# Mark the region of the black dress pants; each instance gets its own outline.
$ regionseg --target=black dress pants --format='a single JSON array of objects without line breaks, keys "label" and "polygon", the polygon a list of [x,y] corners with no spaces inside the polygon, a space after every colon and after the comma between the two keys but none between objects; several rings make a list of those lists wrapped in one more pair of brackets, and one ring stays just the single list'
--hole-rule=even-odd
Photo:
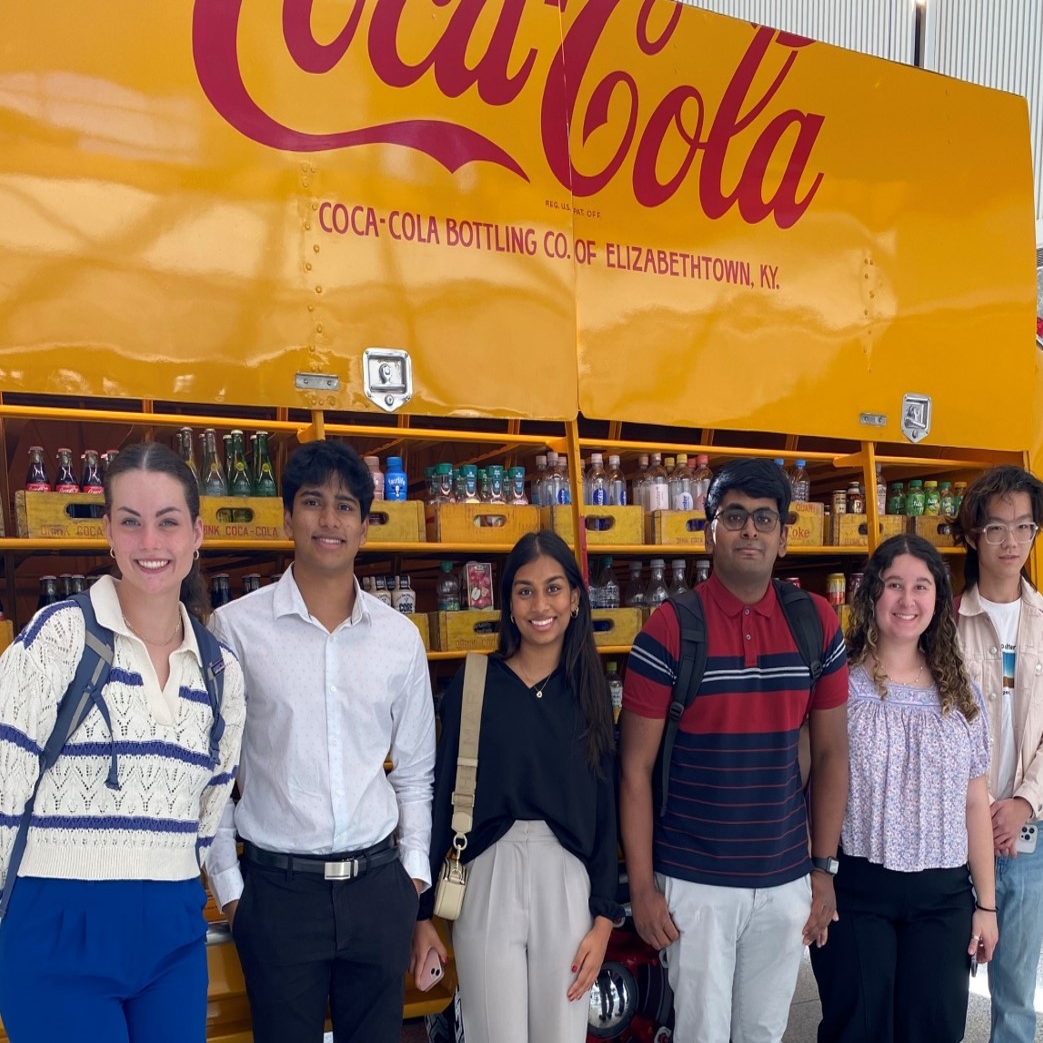
[{"label": "black dress pants", "polygon": [[974,902],[967,868],[931,869],[915,873],[894,872],[863,859],[842,855],[835,883],[839,921],[830,925],[827,944],[821,949],[811,946],[811,962],[819,988],[823,1015],[818,1032],[818,1043],[956,1043],[963,1039],[967,1014],[970,958],[967,953]]},{"label": "black dress pants", "polygon": [[353,880],[327,880],[320,874],[305,874],[264,867],[243,859],[244,889],[234,920],[233,934],[243,968],[256,1043],[321,1043],[328,1003],[331,1013],[335,1043],[398,1043],[401,1031],[405,972],[408,966],[418,902],[415,887],[398,858]]}]

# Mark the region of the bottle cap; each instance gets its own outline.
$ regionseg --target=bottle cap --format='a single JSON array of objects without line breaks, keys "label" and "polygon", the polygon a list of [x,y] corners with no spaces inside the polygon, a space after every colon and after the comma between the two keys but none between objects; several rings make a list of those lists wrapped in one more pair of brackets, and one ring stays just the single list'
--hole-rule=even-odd
[{"label": "bottle cap", "polygon": [[387,466],[389,470],[402,470],[402,458],[397,456],[389,456],[387,459]]}]

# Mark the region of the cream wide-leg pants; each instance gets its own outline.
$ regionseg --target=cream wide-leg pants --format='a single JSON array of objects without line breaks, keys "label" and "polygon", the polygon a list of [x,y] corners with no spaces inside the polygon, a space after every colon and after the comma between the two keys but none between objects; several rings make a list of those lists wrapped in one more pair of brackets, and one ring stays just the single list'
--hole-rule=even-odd
[{"label": "cream wide-leg pants", "polygon": [[589,909],[590,881],[584,864],[562,847],[544,821],[517,821],[500,841],[471,862],[463,910],[452,931],[458,978],[466,1043],[584,1043],[590,1002],[586,996],[570,1004],[566,993],[576,975],[570,969],[580,941],[593,925]]}]

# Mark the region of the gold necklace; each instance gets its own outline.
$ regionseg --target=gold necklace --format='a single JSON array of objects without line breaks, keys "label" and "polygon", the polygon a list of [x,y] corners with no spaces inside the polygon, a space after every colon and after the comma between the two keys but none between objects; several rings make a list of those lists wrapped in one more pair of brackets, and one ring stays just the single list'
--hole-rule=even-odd
[{"label": "gold necklace", "polygon": [[555,671],[551,671],[542,681],[534,684],[529,684],[526,679],[519,671],[515,671],[520,680],[528,687],[530,691],[534,691],[536,699],[542,699],[544,689]]},{"label": "gold necklace", "polygon": [[[916,674],[910,682],[901,682],[897,681],[884,669],[884,678],[895,685],[901,685],[909,687],[915,687],[920,679],[926,666],[926,662],[920,664],[920,667]],[[878,659],[877,661],[883,670],[883,665]]]},{"label": "gold necklace", "polygon": [[128,628],[128,629],[146,644],[161,647],[171,643],[179,631],[182,625],[182,618],[179,610],[176,622],[174,627],[167,639],[160,641],[156,641],[147,637],[137,630],[130,622],[124,614],[123,618]]}]

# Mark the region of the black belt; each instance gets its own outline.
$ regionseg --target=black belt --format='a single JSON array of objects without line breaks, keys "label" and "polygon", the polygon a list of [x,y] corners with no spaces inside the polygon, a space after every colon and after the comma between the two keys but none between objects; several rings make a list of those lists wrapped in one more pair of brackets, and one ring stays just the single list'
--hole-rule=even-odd
[{"label": "black belt", "polygon": [[257,847],[249,841],[243,841],[243,858],[257,865],[287,871],[322,875],[328,880],[352,880],[364,875],[370,871],[392,862],[398,858],[396,837],[392,833],[384,840],[369,848],[354,852],[325,855],[295,855],[271,852]]}]

